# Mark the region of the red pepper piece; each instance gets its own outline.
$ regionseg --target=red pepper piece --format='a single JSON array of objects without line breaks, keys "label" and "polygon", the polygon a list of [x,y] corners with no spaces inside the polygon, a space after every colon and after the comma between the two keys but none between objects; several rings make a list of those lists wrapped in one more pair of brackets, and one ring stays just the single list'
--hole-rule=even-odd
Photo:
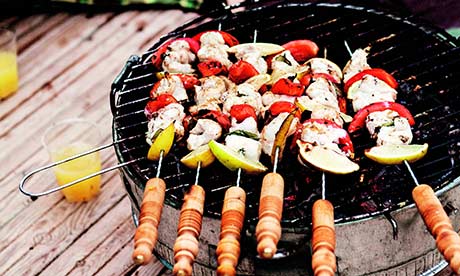
[{"label": "red pepper piece", "polygon": [[243,121],[249,117],[253,117],[257,122],[257,117],[256,113],[254,109],[255,108],[250,105],[246,104],[238,104],[232,106],[230,112],[231,117],[235,118],[238,124],[239,123]]},{"label": "red pepper piece", "polygon": [[290,80],[286,78],[281,78],[283,79],[280,79],[272,86],[271,91],[275,94],[282,94],[290,96],[300,96],[304,93],[305,89],[305,86],[300,83],[294,83]]},{"label": "red pepper piece", "polygon": [[341,112],[345,114],[347,113],[347,101],[345,97],[339,96],[338,97],[338,104],[340,112]]},{"label": "red pepper piece", "polygon": [[293,40],[281,46],[290,51],[292,55],[297,62],[302,63],[306,61],[311,58],[316,57],[319,50],[319,48],[316,43],[310,40]]},{"label": "red pepper piece", "polygon": [[258,71],[255,69],[253,65],[243,60],[239,60],[239,61],[232,65],[229,69],[229,79],[234,82],[234,83],[239,84],[243,82],[253,76],[257,75]]},{"label": "red pepper piece", "polygon": [[398,83],[394,78],[393,76],[392,76],[384,70],[379,68],[374,68],[372,69],[367,69],[360,72],[356,74],[352,77],[345,83],[344,88],[345,93],[347,93],[351,85],[356,82],[360,80],[366,75],[371,75],[383,81],[388,84],[388,85],[394,89],[398,88]]},{"label": "red pepper piece", "polygon": [[221,112],[213,110],[209,111],[207,113],[200,116],[201,118],[214,120],[215,121],[219,123],[221,127],[227,131],[231,127],[231,123],[229,117]]},{"label": "red pepper piece", "polygon": [[172,103],[177,103],[177,101],[172,95],[168,94],[162,94],[157,97],[157,101],[159,101],[161,102],[166,106]]},{"label": "red pepper piece", "polygon": [[200,83],[199,79],[196,76],[187,74],[176,74],[181,80],[186,90],[193,89],[195,85],[199,85]]},{"label": "red pepper piece", "polygon": [[154,113],[168,105],[172,103],[177,103],[177,101],[172,95],[168,94],[161,94],[154,100],[149,101],[146,106],[144,111],[146,115],[150,115]]},{"label": "red pepper piece", "polygon": [[191,38],[199,43],[201,43],[200,40],[201,36],[205,33],[210,32],[217,32],[221,34],[226,44],[231,47],[236,45],[240,43],[239,42],[235,37],[228,33],[223,31],[214,30],[210,31],[205,31],[198,34]]},{"label": "red pepper piece", "polygon": [[152,55],[152,62],[155,68],[160,69],[163,61],[163,56],[166,52],[170,44],[178,40],[182,40],[186,41],[189,45],[191,51],[196,54],[199,50],[200,46],[198,42],[191,38],[177,38],[179,39],[175,39],[168,41],[159,47],[157,51]]},{"label": "red pepper piece", "polygon": [[[343,137],[341,137],[340,136],[338,145],[342,151],[349,154],[353,157],[354,149],[353,144],[351,139],[348,133]],[[304,122],[315,122],[319,124],[322,124],[333,127],[333,128],[342,129],[341,127],[334,122],[330,120],[324,119],[310,119]]]},{"label": "red pepper piece", "polygon": [[365,126],[365,122],[368,115],[374,112],[382,111],[387,110],[392,110],[398,113],[400,117],[406,118],[411,126],[415,124],[415,120],[409,110],[402,105],[398,103],[392,102],[377,102],[364,107],[356,113],[353,119],[348,128],[348,133],[352,133],[357,131]]},{"label": "red pepper piece", "polygon": [[226,75],[228,72],[227,68],[220,62],[216,60],[207,60],[203,62],[202,62],[197,65],[198,69],[203,77],[205,77],[222,74]]},{"label": "red pepper piece", "polygon": [[[275,102],[270,106],[269,111],[272,116],[276,116],[284,112],[291,112],[296,109],[297,109],[296,105],[290,102],[286,101],[278,101],[276,102]],[[301,115],[299,110],[298,109],[295,115],[298,118],[300,118],[300,114]]]}]

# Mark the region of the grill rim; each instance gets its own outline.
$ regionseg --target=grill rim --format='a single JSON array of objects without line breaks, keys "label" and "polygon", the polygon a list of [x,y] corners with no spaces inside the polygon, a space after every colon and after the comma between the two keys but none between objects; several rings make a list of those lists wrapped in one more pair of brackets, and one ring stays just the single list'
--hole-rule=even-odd
[{"label": "grill rim", "polygon": [[[425,20],[412,16],[407,16],[403,17],[397,14],[391,12],[341,3],[305,3],[297,1],[292,1],[288,4],[283,1],[272,1],[271,3],[254,8],[250,8],[254,3],[242,3],[226,7],[224,10],[220,9],[207,15],[203,15],[191,20],[180,27],[163,36],[148,50],[140,56],[140,61],[132,67],[128,75],[120,79],[123,85],[132,80],[129,78],[133,71],[138,66],[144,66],[150,59],[150,55],[161,45],[168,40],[193,30],[196,24],[200,25],[210,18],[217,23],[221,20],[225,21],[227,16],[236,16],[233,10],[244,7],[249,7],[251,12],[257,10],[262,11],[267,8],[289,8],[301,6],[303,8],[310,6],[329,7],[339,7],[361,11],[365,10],[367,13],[371,13],[378,16],[384,16],[393,20],[398,20],[411,25],[428,35],[435,36],[442,42],[448,43],[452,46],[450,50],[459,47],[460,42],[441,28],[429,24]],[[408,208],[412,208],[416,205],[408,199],[402,207],[394,205],[393,208],[381,208],[377,211],[353,216],[345,218],[341,218],[334,220],[339,224],[348,224],[363,221],[394,212],[398,212]],[[119,98],[115,100],[114,90],[111,94],[111,99],[115,104],[113,115],[112,128],[114,141],[118,136],[118,130],[116,126],[116,120],[119,111],[116,107],[119,102]],[[454,188],[460,184],[460,175],[439,189],[435,189],[436,195],[441,195]],[[142,188],[146,179],[139,175],[136,171],[132,173],[132,167],[122,169],[138,184],[140,181]],[[127,161],[122,156],[122,151],[117,144],[114,146],[119,162]],[[178,207],[176,202],[166,200],[165,202],[174,207]],[[305,227],[301,227],[302,231],[309,228],[308,225]],[[217,17],[211,17],[215,14],[222,13]],[[428,56],[423,58],[429,59],[433,56]],[[290,228],[283,227],[283,231]],[[241,11],[246,13],[246,10]],[[137,209],[139,207],[135,204]]]}]

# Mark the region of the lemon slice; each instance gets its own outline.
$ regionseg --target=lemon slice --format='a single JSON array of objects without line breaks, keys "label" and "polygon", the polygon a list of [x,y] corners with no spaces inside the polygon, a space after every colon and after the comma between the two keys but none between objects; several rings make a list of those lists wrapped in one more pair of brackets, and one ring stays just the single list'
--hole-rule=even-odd
[{"label": "lemon slice", "polygon": [[240,51],[244,49],[246,47],[250,45],[254,46],[260,51],[262,56],[265,56],[275,54],[281,52],[285,50],[284,47],[280,46],[279,44],[255,42],[257,43],[245,43],[236,45],[226,50],[230,53],[235,53]]},{"label": "lemon slice", "polygon": [[206,167],[212,163],[215,159],[215,157],[207,144],[205,144],[192,151],[181,159],[180,161],[186,166],[192,169],[198,168],[197,167],[199,162],[201,162],[201,166],[202,168]]},{"label": "lemon slice", "polygon": [[253,86],[256,91],[258,91],[263,85],[268,83],[271,79],[271,76],[267,74],[259,74],[252,77],[245,81],[245,83],[250,85]]},{"label": "lemon slice", "polygon": [[174,141],[174,137],[175,133],[174,123],[171,123],[168,127],[161,131],[159,134],[152,143],[149,150],[147,155],[147,159],[152,160],[158,160],[160,156],[161,151],[164,151],[163,156],[166,156],[171,148]]},{"label": "lemon slice", "polygon": [[246,172],[252,174],[257,174],[266,171],[267,169],[262,163],[248,159],[237,152],[224,145],[213,140],[208,143],[210,149],[216,158],[227,168],[232,171],[236,170],[240,168]]},{"label": "lemon slice", "polygon": [[316,168],[323,171],[328,172],[335,174],[348,174],[359,170],[359,165],[353,162],[343,155],[329,149],[320,146],[316,146],[311,149],[306,149],[306,143],[300,141],[296,141],[299,147],[299,153],[302,160]]},{"label": "lemon slice", "polygon": [[419,160],[425,156],[428,150],[428,145],[426,142],[425,144],[419,145],[415,144],[411,145],[385,145],[373,147],[365,151],[365,155],[370,159],[381,164],[389,165],[393,165],[400,164],[405,160],[411,163]]}]

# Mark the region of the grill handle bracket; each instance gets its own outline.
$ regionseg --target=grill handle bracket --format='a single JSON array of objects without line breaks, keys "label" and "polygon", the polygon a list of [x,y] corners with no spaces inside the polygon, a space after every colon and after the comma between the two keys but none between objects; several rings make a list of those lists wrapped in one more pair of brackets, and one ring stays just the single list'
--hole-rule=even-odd
[{"label": "grill handle bracket", "polygon": [[110,106],[112,114],[115,116],[116,110],[116,100],[117,92],[121,90],[123,85],[123,81],[127,78],[132,71],[132,67],[140,63],[141,59],[139,56],[135,55],[131,55],[124,66],[120,72],[116,77],[113,82],[111,86],[110,99]]}]

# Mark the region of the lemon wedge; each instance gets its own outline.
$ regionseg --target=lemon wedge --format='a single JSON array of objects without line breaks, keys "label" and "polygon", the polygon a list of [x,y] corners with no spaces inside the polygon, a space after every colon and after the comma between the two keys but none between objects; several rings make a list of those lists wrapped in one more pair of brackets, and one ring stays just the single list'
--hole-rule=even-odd
[{"label": "lemon wedge", "polygon": [[205,144],[192,151],[181,159],[180,161],[186,166],[192,169],[198,168],[197,167],[199,162],[201,162],[201,166],[202,168],[206,167],[212,163],[215,159],[215,157],[207,144]]},{"label": "lemon wedge", "polygon": [[425,156],[428,150],[428,144],[427,143],[420,145],[416,144],[408,145],[385,145],[373,147],[365,151],[365,155],[370,159],[381,164],[389,165],[393,165],[400,164],[405,160],[411,163],[419,160]]},{"label": "lemon wedge", "polygon": [[173,144],[174,140],[175,132],[174,123],[171,123],[170,125],[160,132],[156,138],[155,138],[150,147],[147,155],[147,159],[152,160],[158,160],[160,156],[161,151],[164,151],[163,156],[166,156],[169,152]]},{"label": "lemon wedge", "polygon": [[310,149],[306,149],[306,143],[300,141],[296,141],[299,147],[299,153],[302,160],[316,168],[323,171],[335,174],[348,174],[359,170],[359,165],[353,162],[345,156],[329,149],[323,147],[317,146]]},{"label": "lemon wedge", "polygon": [[236,45],[226,50],[230,53],[235,53],[241,51],[250,45],[254,46],[260,51],[262,56],[265,56],[275,54],[281,52],[285,50],[284,47],[280,46],[279,44],[255,42],[257,43],[244,43]]},{"label": "lemon wedge", "polygon": [[240,168],[246,172],[251,174],[255,174],[262,173],[268,169],[261,163],[257,161],[251,160],[243,156],[239,153],[235,151],[224,145],[213,140],[208,143],[210,149],[216,158],[227,168],[232,171],[236,170]]}]

